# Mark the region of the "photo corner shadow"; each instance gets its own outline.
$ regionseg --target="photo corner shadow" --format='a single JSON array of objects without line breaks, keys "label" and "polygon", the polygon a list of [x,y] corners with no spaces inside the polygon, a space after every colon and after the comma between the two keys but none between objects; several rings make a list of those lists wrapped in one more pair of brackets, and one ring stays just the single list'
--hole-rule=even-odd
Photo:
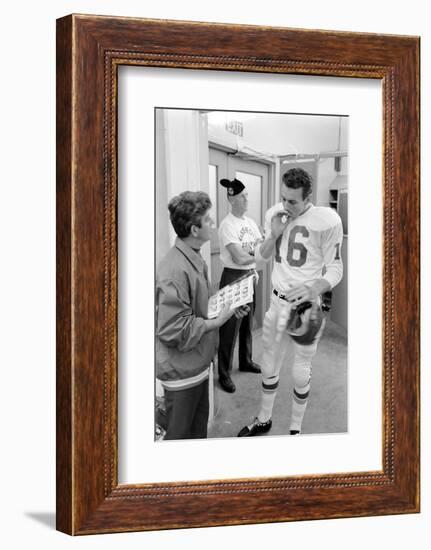
[{"label": "photo corner shadow", "polygon": [[56,525],[56,516],[55,512],[38,512],[26,511],[25,516],[55,531]]}]

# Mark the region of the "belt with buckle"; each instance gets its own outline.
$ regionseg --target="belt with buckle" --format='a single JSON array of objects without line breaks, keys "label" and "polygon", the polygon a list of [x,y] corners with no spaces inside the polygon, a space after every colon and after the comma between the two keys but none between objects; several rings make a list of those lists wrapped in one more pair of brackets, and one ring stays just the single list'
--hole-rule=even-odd
[{"label": "belt with buckle", "polygon": [[273,289],[273,294],[279,298],[290,303],[286,296],[283,294],[282,294],[275,289]]},{"label": "belt with buckle", "polygon": [[[291,304],[293,302],[287,298],[286,295],[283,294],[279,292],[275,289],[273,289],[273,294],[282,300],[283,300]],[[322,301],[321,295],[315,299],[311,300],[308,300],[308,302],[316,302],[321,307]],[[301,297],[297,298],[300,299]]]}]

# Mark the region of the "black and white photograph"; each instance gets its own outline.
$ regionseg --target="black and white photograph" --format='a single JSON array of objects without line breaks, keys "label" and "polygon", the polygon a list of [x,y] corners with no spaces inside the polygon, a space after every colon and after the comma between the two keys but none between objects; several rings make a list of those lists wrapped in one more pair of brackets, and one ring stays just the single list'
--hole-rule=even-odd
[{"label": "black and white photograph", "polygon": [[340,114],[235,111],[204,108],[156,108],[154,113],[155,135],[155,331],[155,441],[242,437],[298,436],[348,433],[348,155],[349,116]]},{"label": "black and white photograph", "polygon": [[431,147],[431,30],[426,2],[306,0],[298,4],[269,0],[264,3],[217,1],[60,0],[41,3],[18,1],[4,4],[2,114],[2,335],[2,547],[51,550],[177,549],[202,550],[286,548],[357,550],[378,546],[398,550],[427,548],[431,518],[431,399],[427,399],[431,382],[431,284],[431,167],[426,154]]}]

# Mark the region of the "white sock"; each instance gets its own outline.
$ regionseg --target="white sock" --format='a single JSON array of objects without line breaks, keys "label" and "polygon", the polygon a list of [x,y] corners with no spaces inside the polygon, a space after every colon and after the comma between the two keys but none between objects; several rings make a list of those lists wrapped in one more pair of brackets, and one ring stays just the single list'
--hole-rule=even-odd
[{"label": "white sock", "polygon": [[279,382],[279,377],[280,376],[276,375],[269,378],[262,378],[262,384],[261,407],[258,416],[259,422],[267,422],[272,416],[272,412],[275,399]]},{"label": "white sock", "polygon": [[310,384],[307,384],[307,386],[299,388],[294,388],[292,404],[291,419],[290,430],[296,430],[301,431],[302,422],[304,417],[308,400],[309,392],[310,388]]}]

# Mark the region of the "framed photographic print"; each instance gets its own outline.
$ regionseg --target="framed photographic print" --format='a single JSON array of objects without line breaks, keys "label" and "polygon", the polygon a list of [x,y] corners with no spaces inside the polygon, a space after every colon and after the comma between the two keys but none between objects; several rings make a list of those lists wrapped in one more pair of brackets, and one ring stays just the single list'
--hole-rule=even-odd
[{"label": "framed photographic print", "polygon": [[85,534],[419,512],[419,39],[414,37],[75,15],[57,21],[57,529],[70,534]]}]

